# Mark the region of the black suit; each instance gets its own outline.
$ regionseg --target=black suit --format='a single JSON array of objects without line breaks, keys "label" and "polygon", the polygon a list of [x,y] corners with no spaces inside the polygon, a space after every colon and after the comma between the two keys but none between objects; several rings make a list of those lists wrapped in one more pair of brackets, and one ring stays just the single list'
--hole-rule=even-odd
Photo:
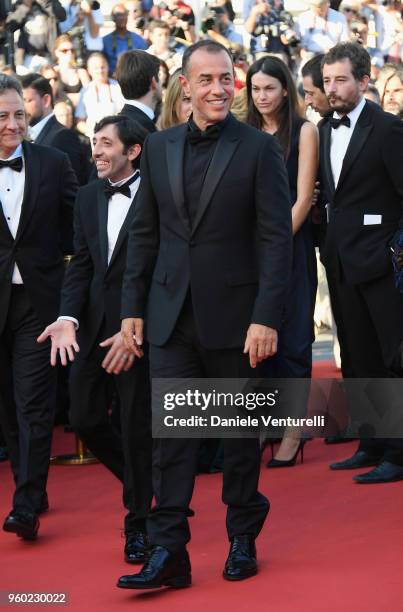
[{"label": "black suit", "polygon": [[[292,237],[288,181],[281,153],[275,139],[239,122],[230,116],[212,147],[212,155],[206,175],[194,173],[197,153],[189,166],[188,126],[184,125],[150,136],[146,142],[142,157],[142,181],[136,213],[129,237],[127,267],[123,286],[122,317],[145,317],[150,350],[151,373],[153,377],[248,377],[253,375],[242,349],[250,322],[259,323],[279,329],[291,260]],[[198,440],[156,439],[154,445],[153,482],[157,505],[153,510],[148,525],[151,542],[173,550],[183,547],[190,538],[187,521],[195,474],[198,446]],[[257,491],[260,458],[257,440],[224,440],[224,473],[223,500],[228,505],[227,524],[229,537],[247,533],[256,537],[262,527],[269,508],[267,499]],[[191,194],[194,179],[200,181],[199,203],[196,196],[187,199],[184,193]]]},{"label": "black suit", "polygon": [[[40,507],[46,484],[48,469],[54,409],[54,371],[49,362],[49,343],[38,345],[36,339],[46,326],[55,319],[59,311],[60,293],[64,272],[63,255],[69,252],[72,230],[73,205],[77,187],[76,178],[66,155],[51,148],[23,143],[25,165],[25,184],[23,201],[17,234],[14,240],[0,206],[0,341],[1,363],[0,373],[1,415],[16,483],[14,507],[33,512]],[[17,263],[24,285],[12,285],[12,277],[15,263]]]},{"label": "black suit", "polygon": [[135,120],[150,133],[155,132],[156,130],[155,122],[149,118],[147,114],[137,107],[126,103],[121,110],[119,114],[125,116],[129,119]]},{"label": "black suit", "polygon": [[[356,378],[384,378],[402,375],[400,351],[403,338],[403,297],[394,287],[389,242],[403,220],[403,178],[402,165],[403,123],[367,100],[359,117],[345,155],[339,180],[335,189],[330,159],[331,127],[327,119],[320,124],[320,140],[321,180],[326,192],[329,216],[325,243],[322,253],[322,258],[332,278],[343,325],[352,374]],[[368,215],[375,215],[376,224],[365,224],[372,220]]]},{"label": "black suit", "polygon": [[66,153],[76,174],[79,184],[83,185],[87,183],[89,171],[89,160],[86,159],[86,153],[83,146],[80,141],[78,136],[73,130],[65,128],[61,123],[57,121],[56,117],[52,116],[46,123],[36,139],[34,143],[39,145],[53,147]]},{"label": "black suit", "polygon": [[[144,530],[145,519],[151,504],[151,445],[148,359],[136,360],[130,372],[121,372],[118,376],[108,375],[101,365],[107,349],[99,347],[99,343],[120,331],[121,288],[126,259],[127,235],[135,210],[136,198],[132,203],[121,229],[109,265],[107,228],[108,214],[108,201],[103,191],[104,181],[98,180],[79,190],[75,209],[74,238],[75,254],[67,270],[63,287],[60,314],[75,317],[79,322],[78,339],[80,350],[71,368],[70,385],[71,404],[70,423],[85,441],[92,452],[124,483],[124,501],[130,512],[126,520],[126,531]],[[108,421],[108,411],[110,406],[108,389],[110,385],[115,387],[118,394],[121,412],[121,435]]]}]

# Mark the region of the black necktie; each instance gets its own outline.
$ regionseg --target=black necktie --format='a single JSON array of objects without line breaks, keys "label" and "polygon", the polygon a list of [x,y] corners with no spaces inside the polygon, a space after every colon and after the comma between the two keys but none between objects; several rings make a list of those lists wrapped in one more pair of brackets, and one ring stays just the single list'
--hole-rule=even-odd
[{"label": "black necktie", "polygon": [[13,159],[5,161],[4,160],[0,160],[0,169],[8,167],[17,172],[21,172],[23,165],[22,157],[17,157]]},{"label": "black necktie", "polygon": [[350,128],[351,122],[350,123],[350,118],[346,115],[339,119],[330,116],[329,120],[330,126],[335,129],[338,129],[340,125],[345,125],[345,126]]},{"label": "black necktie", "polygon": [[108,179],[105,181],[104,188],[104,193],[108,199],[117,193],[121,193],[128,198],[132,198],[131,197],[130,185],[139,177],[138,173],[129,180],[119,186],[111,184]]}]

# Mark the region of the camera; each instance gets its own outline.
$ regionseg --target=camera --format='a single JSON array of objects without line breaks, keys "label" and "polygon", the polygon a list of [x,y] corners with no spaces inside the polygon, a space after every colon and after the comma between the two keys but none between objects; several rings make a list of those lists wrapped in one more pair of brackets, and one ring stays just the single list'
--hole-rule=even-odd
[{"label": "camera", "polygon": [[70,39],[71,38],[76,60],[77,67],[80,68],[85,67],[86,63],[86,49],[84,36],[85,32],[85,27],[81,25],[77,25],[69,30]]},{"label": "camera", "polygon": [[213,30],[217,24],[215,12],[211,11],[209,11],[201,22],[201,30],[205,35],[209,30]]}]

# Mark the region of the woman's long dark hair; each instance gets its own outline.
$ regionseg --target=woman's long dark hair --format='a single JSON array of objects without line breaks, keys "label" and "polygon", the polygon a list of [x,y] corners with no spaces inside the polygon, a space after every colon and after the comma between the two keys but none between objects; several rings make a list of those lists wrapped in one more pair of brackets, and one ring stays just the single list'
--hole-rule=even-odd
[{"label": "woman's long dark hair", "polygon": [[291,141],[293,129],[296,120],[301,116],[296,87],[291,72],[285,63],[277,57],[267,56],[256,61],[252,64],[247,73],[246,82],[248,102],[248,110],[247,123],[258,129],[263,129],[263,121],[262,116],[255,106],[252,96],[252,78],[256,73],[261,72],[266,75],[277,79],[286,91],[288,95],[283,97],[283,102],[277,111],[277,118],[278,128],[276,135],[283,150],[285,159],[287,160],[290,152]]}]

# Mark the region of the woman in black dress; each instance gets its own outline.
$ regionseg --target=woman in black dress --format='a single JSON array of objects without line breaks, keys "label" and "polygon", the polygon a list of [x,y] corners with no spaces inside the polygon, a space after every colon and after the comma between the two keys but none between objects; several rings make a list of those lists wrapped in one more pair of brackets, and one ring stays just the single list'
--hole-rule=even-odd
[{"label": "woman in black dress", "polygon": [[[315,253],[310,216],[311,205],[318,165],[318,132],[314,125],[301,117],[296,88],[291,73],[283,61],[275,57],[267,56],[256,61],[250,68],[247,75],[248,115],[248,123],[253,126],[276,136],[282,148],[288,173],[292,208],[293,248],[293,262],[282,325],[279,334],[278,352],[275,357],[264,362],[263,371],[265,375],[278,378],[310,378],[312,367],[312,343],[314,339],[314,330],[313,319],[317,282]],[[269,462],[268,467],[280,467],[294,464],[298,451],[303,449],[300,431],[288,431],[279,449],[275,459]]]}]

